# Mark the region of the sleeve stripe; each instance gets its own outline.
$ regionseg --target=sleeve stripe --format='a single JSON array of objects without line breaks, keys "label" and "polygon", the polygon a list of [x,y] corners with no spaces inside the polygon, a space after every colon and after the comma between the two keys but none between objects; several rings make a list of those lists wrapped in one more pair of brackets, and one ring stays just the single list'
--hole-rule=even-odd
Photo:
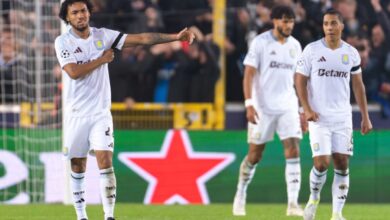
[{"label": "sleeve stripe", "polygon": [[351,72],[354,72],[360,69],[360,65],[356,66],[351,68]]},{"label": "sleeve stripe", "polygon": [[119,33],[112,45],[111,48],[111,49],[115,49],[123,35],[125,35],[123,33]]}]

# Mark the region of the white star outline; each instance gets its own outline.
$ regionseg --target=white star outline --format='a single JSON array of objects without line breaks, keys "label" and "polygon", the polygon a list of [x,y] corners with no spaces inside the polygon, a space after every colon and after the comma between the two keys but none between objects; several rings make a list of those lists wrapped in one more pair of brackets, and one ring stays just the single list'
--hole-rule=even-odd
[{"label": "white star outline", "polygon": [[[207,190],[205,184],[209,180],[220,172],[235,160],[235,154],[231,153],[207,152],[194,152],[188,133],[184,130],[178,130],[179,133],[183,141],[184,147],[187,154],[188,158],[199,159],[222,159],[222,162],[221,162],[199,177],[197,178],[196,183],[198,188],[200,192],[201,199],[203,204],[209,204],[210,202]],[[145,158],[152,159],[154,158],[159,159],[166,158],[169,148],[171,142],[175,131],[173,130],[169,130],[166,135],[161,150],[158,152],[143,152],[131,153],[123,152],[118,155],[119,160],[131,169],[148,182],[148,186],[144,200],[144,204],[151,204],[152,195],[155,191],[157,183],[157,179],[141,167],[135,163],[128,159],[131,158]],[[164,204],[189,204],[189,201],[180,195],[176,193],[169,198],[164,201]]]}]

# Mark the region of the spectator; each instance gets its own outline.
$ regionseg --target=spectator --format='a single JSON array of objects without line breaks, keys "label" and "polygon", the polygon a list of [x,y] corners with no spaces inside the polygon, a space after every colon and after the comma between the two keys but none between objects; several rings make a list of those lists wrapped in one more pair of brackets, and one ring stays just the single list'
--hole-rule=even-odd
[{"label": "spectator", "polygon": [[0,98],[0,103],[15,103],[18,101],[17,92],[17,86],[16,82],[18,71],[17,72],[18,64],[17,48],[15,38],[10,28],[3,28],[0,38]]}]

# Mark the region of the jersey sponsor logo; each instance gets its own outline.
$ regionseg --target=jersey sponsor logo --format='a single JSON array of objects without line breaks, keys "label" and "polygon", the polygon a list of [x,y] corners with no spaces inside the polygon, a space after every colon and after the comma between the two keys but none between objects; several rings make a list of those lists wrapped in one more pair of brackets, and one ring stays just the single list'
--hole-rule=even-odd
[{"label": "jersey sponsor logo", "polygon": [[349,56],[346,54],[342,54],[342,58],[340,59],[342,59],[342,63],[346,65],[350,64],[349,63]]},{"label": "jersey sponsor logo", "polygon": [[102,40],[96,40],[95,42],[94,40],[94,44],[96,48],[96,49],[100,50],[104,49],[104,44]]},{"label": "jersey sponsor logo", "polygon": [[70,55],[69,51],[65,49],[66,50],[62,50],[61,53],[60,57],[61,56],[63,58],[68,58]]},{"label": "jersey sponsor logo", "polygon": [[333,77],[347,78],[348,76],[348,72],[343,71],[329,70],[323,69],[319,69],[318,72],[318,76]]},{"label": "jersey sponsor logo", "polygon": [[78,53],[82,53],[82,51],[80,47],[77,47],[75,51],[73,52],[74,54]]},{"label": "jersey sponsor logo", "polygon": [[283,63],[275,61],[271,61],[270,64],[270,68],[285,69],[289,69],[293,70],[294,66],[294,65],[286,63]]},{"label": "jersey sponsor logo", "polygon": [[83,64],[91,62],[91,60],[86,60],[88,61],[77,61],[76,64]]},{"label": "jersey sponsor logo", "polygon": [[326,60],[324,56],[323,56],[316,62],[326,62]]}]

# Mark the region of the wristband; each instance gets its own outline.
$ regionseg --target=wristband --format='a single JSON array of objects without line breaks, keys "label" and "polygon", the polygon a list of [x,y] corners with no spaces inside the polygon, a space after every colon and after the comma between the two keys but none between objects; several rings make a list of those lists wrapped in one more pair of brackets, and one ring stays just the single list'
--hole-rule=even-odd
[{"label": "wristband", "polygon": [[254,103],[252,99],[246,99],[245,102],[245,106],[246,108],[250,106],[254,106]]}]

